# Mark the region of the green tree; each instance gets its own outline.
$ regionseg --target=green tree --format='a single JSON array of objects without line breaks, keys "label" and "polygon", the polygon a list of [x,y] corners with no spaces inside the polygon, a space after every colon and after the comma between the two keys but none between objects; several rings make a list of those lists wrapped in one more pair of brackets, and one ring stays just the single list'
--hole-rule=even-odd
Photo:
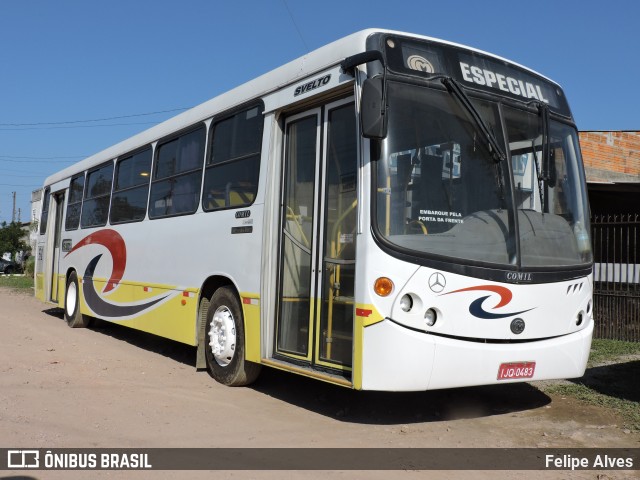
[{"label": "green tree", "polygon": [[8,252],[11,254],[12,259],[14,259],[17,252],[23,251],[27,250],[28,246],[23,240],[25,233],[18,222],[14,222],[7,224],[7,222],[2,222],[0,225],[0,256]]}]

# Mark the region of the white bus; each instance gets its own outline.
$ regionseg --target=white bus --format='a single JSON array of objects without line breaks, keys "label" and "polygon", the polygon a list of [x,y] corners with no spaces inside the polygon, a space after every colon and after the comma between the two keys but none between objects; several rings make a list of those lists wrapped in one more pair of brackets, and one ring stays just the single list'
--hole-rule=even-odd
[{"label": "white bus", "polygon": [[225,385],[248,385],[265,365],[356,389],[405,391],[582,376],[588,357],[594,323],[592,312],[592,259],[585,183],[577,132],[563,91],[556,83],[518,64],[472,48],[427,37],[385,30],[365,30],[334,42],[50,176],[45,182],[37,255],[36,295],[61,307],[70,327],[85,327],[93,317],[197,346],[195,364]]}]

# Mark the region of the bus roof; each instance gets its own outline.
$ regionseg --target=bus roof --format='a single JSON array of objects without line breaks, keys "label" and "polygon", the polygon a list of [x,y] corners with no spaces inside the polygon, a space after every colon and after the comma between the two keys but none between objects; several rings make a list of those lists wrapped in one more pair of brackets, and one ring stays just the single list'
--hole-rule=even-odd
[{"label": "bus roof", "polygon": [[198,105],[159,124],[88,157],[46,178],[44,185],[48,186],[105,162],[154,142],[175,132],[210,118],[216,114],[225,111],[254,99],[262,97],[270,93],[339,63],[345,58],[365,50],[367,37],[377,33],[407,36],[412,38],[430,41],[461,48],[507,62],[512,65],[522,68],[551,82],[556,83],[529,68],[507,59],[469,46],[432,37],[391,30],[370,28],[362,30],[337,40],[304,55],[288,63]]}]

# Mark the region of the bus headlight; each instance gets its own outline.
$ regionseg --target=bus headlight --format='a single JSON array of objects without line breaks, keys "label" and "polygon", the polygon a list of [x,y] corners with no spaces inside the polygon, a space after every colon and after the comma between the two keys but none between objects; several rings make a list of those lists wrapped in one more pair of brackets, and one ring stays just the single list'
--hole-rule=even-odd
[{"label": "bus headlight", "polygon": [[400,303],[400,307],[404,312],[408,312],[412,309],[413,305],[413,300],[411,296],[407,294],[406,294],[401,298]]},{"label": "bus headlight", "polygon": [[425,316],[424,316],[426,324],[430,327],[434,325],[435,324],[437,319],[437,315],[436,311],[432,308],[430,308],[425,312]]}]

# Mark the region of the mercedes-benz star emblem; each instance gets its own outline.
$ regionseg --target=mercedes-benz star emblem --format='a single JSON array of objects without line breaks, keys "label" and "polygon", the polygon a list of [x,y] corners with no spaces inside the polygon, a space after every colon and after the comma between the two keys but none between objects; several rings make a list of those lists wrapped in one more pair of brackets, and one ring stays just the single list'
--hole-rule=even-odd
[{"label": "mercedes-benz star emblem", "polygon": [[438,272],[432,274],[429,278],[429,288],[435,293],[439,293],[443,291],[446,285],[446,280],[443,274]]}]

